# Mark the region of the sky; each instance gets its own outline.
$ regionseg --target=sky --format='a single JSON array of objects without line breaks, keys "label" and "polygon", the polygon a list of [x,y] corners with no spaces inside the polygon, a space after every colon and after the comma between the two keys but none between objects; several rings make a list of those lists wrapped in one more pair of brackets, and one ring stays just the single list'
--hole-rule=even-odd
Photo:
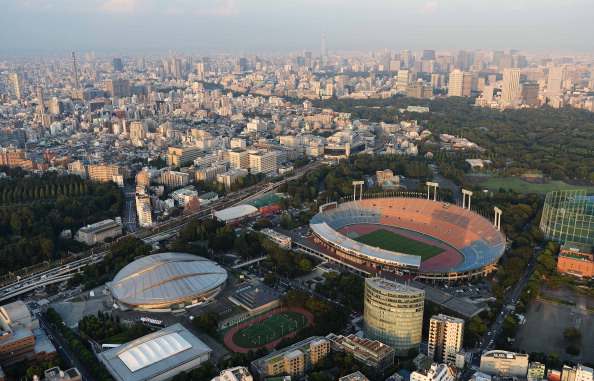
[{"label": "sky", "polygon": [[17,55],[58,54],[71,51],[108,53],[177,51],[198,52],[259,52],[307,50],[320,52],[322,33],[326,30],[328,50],[333,51],[357,50],[364,51],[387,49],[391,51],[433,49],[440,51],[454,51],[460,49],[508,50],[517,49],[530,53],[562,53],[573,52],[594,53],[594,0],[289,0],[0,0],[0,55]]}]

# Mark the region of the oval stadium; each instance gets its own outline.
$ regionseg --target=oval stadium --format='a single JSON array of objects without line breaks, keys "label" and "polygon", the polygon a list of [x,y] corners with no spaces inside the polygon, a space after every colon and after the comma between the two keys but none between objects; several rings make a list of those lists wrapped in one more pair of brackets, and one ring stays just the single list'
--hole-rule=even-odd
[{"label": "oval stadium", "polygon": [[192,254],[172,252],[166,252],[143,257],[129,264],[120,270],[112,282],[107,285],[116,304],[124,310],[130,309],[170,310],[184,307],[184,305],[193,304],[206,300],[216,295],[223,287],[227,278],[227,271],[212,261]]},{"label": "oval stadium", "polygon": [[340,204],[332,203],[320,207],[320,212],[313,217],[310,224],[314,242],[335,260],[352,265],[378,275],[388,275],[437,281],[450,281],[479,278],[493,271],[506,246],[505,238],[487,219],[467,209],[444,202],[415,198],[394,197],[357,200]]}]

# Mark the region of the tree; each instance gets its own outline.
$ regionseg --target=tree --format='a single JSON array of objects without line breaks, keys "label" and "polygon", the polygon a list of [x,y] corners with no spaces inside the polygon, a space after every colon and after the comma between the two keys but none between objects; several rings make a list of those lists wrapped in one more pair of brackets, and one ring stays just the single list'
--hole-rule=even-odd
[{"label": "tree", "polygon": [[564,338],[569,341],[574,342],[578,342],[580,341],[582,336],[582,332],[577,328],[572,326],[573,327],[568,327],[564,329],[563,334]]},{"label": "tree", "polygon": [[194,319],[194,323],[197,327],[202,329],[209,333],[213,333],[216,331],[216,327],[218,323],[219,317],[218,313],[210,312],[202,312],[198,317]]}]

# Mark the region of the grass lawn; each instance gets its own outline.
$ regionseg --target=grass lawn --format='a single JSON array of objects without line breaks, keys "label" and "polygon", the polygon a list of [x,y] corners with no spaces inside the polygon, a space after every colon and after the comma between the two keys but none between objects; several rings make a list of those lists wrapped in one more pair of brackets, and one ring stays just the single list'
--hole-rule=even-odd
[{"label": "grass lawn", "polygon": [[124,344],[130,341],[126,336],[126,332],[123,332],[107,338],[102,341],[101,344]]},{"label": "grass lawn", "polygon": [[378,247],[385,250],[414,255],[421,256],[423,262],[424,261],[437,255],[445,251],[444,249],[415,240],[384,229],[379,229],[370,233],[354,238],[357,241],[373,247]]},{"label": "grass lawn", "polygon": [[487,179],[487,182],[479,182],[479,185],[485,188],[493,190],[497,190],[501,188],[508,189],[513,189],[521,193],[529,193],[546,194],[552,191],[559,190],[571,190],[586,189],[587,193],[594,193],[594,186],[581,186],[571,185],[561,181],[551,181],[545,184],[528,183],[517,177],[502,177],[504,178],[487,176],[469,176],[469,178],[475,177],[478,179]]},{"label": "grass lawn", "polygon": [[266,319],[248,326],[240,330],[233,335],[232,340],[235,344],[243,348],[258,348],[284,336],[301,328],[307,323],[307,319],[302,314],[291,311],[287,311],[271,316]]}]

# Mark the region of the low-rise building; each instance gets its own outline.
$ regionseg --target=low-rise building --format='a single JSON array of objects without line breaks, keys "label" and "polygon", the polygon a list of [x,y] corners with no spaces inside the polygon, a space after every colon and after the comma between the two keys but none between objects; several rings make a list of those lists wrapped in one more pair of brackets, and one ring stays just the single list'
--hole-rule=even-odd
[{"label": "low-rise building", "polygon": [[170,188],[183,187],[189,185],[189,174],[177,171],[165,171],[161,173],[161,183],[165,184],[166,186]]},{"label": "low-rise building", "polygon": [[101,353],[98,356],[99,360],[116,381],[127,381],[131,380],[138,381],[162,381],[170,379],[181,372],[190,370],[209,360],[212,350],[183,326],[178,323]]},{"label": "low-rise building", "polygon": [[381,374],[393,366],[395,352],[393,348],[378,341],[361,338],[352,334],[346,336],[338,335],[331,333],[325,337],[331,342],[331,347],[333,351],[345,353],[352,355],[355,360],[373,369],[376,373]]},{"label": "low-rise building", "polygon": [[88,173],[89,179],[102,182],[115,181],[114,176],[117,178],[120,174],[125,181],[128,177],[128,172],[127,168],[122,167],[115,165],[88,165]]},{"label": "low-rise building", "polygon": [[0,366],[10,365],[24,360],[33,363],[54,358],[57,354],[56,350],[45,334],[39,327],[39,322],[35,316],[31,313],[26,304],[22,301],[17,301],[12,303],[0,306]]},{"label": "low-rise building", "polygon": [[592,368],[585,366],[579,363],[578,365],[571,367],[567,365],[564,365],[561,375],[561,381],[594,381],[594,371]]},{"label": "low-rise building", "polygon": [[568,274],[580,277],[594,277],[594,263],[593,246],[579,243],[567,242],[561,248],[557,264],[557,270],[563,274]]},{"label": "low-rise building", "polygon": [[357,371],[355,372],[339,378],[339,381],[369,381],[369,379],[359,371]]},{"label": "low-rise building", "polygon": [[485,353],[481,356],[480,367],[481,372],[494,376],[498,376],[526,378],[528,370],[528,355],[524,354],[500,350],[493,350]]},{"label": "low-rise building", "polygon": [[261,234],[262,233],[269,239],[275,243],[281,248],[283,249],[290,250],[292,245],[292,240],[291,238],[280,233],[274,230],[267,228],[261,230]]},{"label": "low-rise building", "polygon": [[229,368],[221,371],[219,376],[214,377],[211,381],[254,381],[252,376],[246,367],[235,367]]},{"label": "low-rise building", "polygon": [[537,362],[531,362],[529,364],[527,377],[529,381],[537,380],[541,380],[545,378],[545,368],[546,368],[544,364]]},{"label": "low-rise building", "polygon": [[97,243],[105,241],[105,239],[119,237],[122,233],[122,226],[112,219],[108,219],[84,227],[79,229],[75,235],[75,239],[88,245],[91,246]]},{"label": "low-rise building", "polygon": [[218,194],[214,192],[208,192],[198,196],[198,200],[199,200],[201,204],[206,205],[219,199]]},{"label": "low-rise building", "polygon": [[78,381],[82,380],[82,376],[78,369],[74,368],[68,369],[64,371],[58,367],[54,367],[46,370],[44,372],[45,381]]},{"label": "low-rise building", "polygon": [[301,341],[286,348],[281,352],[274,353],[253,361],[251,365],[252,374],[263,380],[268,377],[280,375],[302,376],[316,364],[321,359],[327,356],[330,352],[330,342],[323,337],[316,336]]},{"label": "low-rise building", "polygon": [[400,188],[400,176],[394,176],[393,172],[389,169],[384,170],[376,172],[376,179],[379,186],[385,189],[391,190],[392,189],[396,189]]},{"label": "low-rise building", "polygon": [[410,377],[410,381],[456,381],[456,370],[454,366],[441,363],[433,363],[429,369],[420,369],[416,371],[411,373]]}]

